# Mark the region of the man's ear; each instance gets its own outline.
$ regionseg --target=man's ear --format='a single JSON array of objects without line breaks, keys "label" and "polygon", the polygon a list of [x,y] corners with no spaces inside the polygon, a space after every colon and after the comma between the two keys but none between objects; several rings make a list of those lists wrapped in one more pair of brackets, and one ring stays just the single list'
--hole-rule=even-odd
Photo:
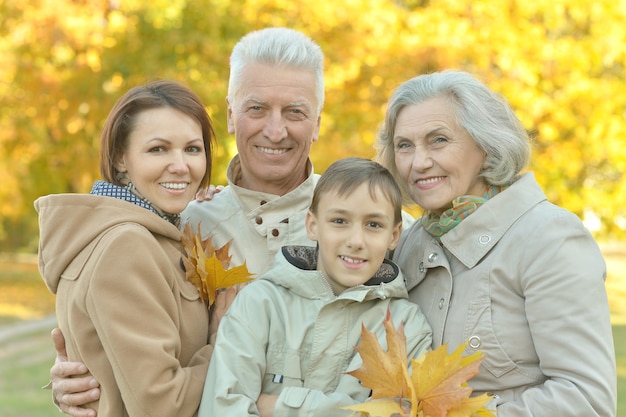
[{"label": "man's ear", "polygon": [[233,116],[232,106],[228,98],[229,97],[226,97],[227,109],[227,123],[228,133],[230,134],[234,134],[235,132]]},{"label": "man's ear", "polygon": [[314,142],[318,141],[319,137],[320,128],[321,124],[321,113],[318,117],[313,135],[312,140],[312,142]]},{"label": "man's ear", "polygon": [[315,241],[319,240],[317,238],[317,218],[314,213],[313,213],[309,210],[307,213],[305,220],[305,224],[307,233],[307,235],[311,240]]},{"label": "man's ear", "polygon": [[395,226],[392,232],[392,238],[388,247],[388,250],[394,250],[397,245],[399,241],[402,231],[402,221]]}]

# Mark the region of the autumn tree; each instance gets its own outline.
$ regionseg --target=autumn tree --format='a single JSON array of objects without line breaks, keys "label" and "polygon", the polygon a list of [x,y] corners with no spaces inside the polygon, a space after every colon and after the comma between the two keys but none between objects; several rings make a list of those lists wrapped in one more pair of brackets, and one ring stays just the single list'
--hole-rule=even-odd
[{"label": "autumn tree", "polygon": [[36,249],[37,225],[32,202],[39,195],[61,192],[86,192],[98,176],[98,133],[113,103],[130,87],[155,78],[173,78],[184,82],[202,97],[215,124],[218,140],[213,182],[224,183],[227,163],[236,152],[233,136],[227,135],[225,98],[227,86],[229,53],[236,41],[248,31],[269,26],[287,26],[305,32],[321,45],[326,55],[326,99],[319,142],[313,146],[312,158],[319,173],[340,156],[374,156],[373,144],[389,95],[398,84],[421,73],[447,68],[469,70],[509,100],[527,128],[535,133],[533,170],[551,200],[584,217],[593,212],[602,222],[599,238],[622,237],[626,228],[626,123],[625,118],[626,8],[611,0],[498,0],[356,0],[304,2],[281,0],[107,0],[31,0],[27,2],[0,0],[0,180],[0,250]]}]

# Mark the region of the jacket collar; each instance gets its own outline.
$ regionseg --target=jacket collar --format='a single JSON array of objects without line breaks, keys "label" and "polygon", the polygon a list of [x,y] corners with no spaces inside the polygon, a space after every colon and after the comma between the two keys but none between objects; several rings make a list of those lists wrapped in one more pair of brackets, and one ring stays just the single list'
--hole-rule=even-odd
[{"label": "jacket collar", "polygon": [[[300,269],[310,271],[317,269],[317,256],[318,252],[316,248],[307,246],[297,246],[284,246],[282,249],[282,254],[289,263]],[[373,277],[364,284],[367,286],[377,285],[381,283],[388,283],[394,280],[399,275],[399,269],[397,265],[389,260],[385,259],[382,264]]]},{"label": "jacket collar", "polygon": [[364,284],[347,290],[337,297],[333,295],[329,285],[317,270],[317,248],[312,246],[285,246],[277,255],[271,269],[260,276],[259,279],[267,279],[278,285],[288,288],[293,292],[305,298],[332,299],[350,299],[358,302],[368,299],[383,298],[407,298],[408,295],[405,282],[398,266],[387,258],[373,277]]},{"label": "jacket collar", "polygon": [[448,250],[461,262],[468,268],[472,268],[491,250],[514,223],[533,207],[548,199],[535,180],[534,174],[529,172],[518,178],[510,187],[487,201],[473,214],[464,220],[455,228],[441,237],[441,243]]}]

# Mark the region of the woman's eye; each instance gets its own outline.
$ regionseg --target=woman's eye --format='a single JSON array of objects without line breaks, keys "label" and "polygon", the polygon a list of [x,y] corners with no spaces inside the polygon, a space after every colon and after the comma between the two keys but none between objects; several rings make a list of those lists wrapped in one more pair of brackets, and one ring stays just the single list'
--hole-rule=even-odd
[{"label": "woman's eye", "polygon": [[203,152],[203,149],[201,147],[197,146],[191,146],[187,148],[186,151],[192,153],[199,153]]},{"label": "woman's eye", "polygon": [[401,141],[403,142],[398,142],[395,146],[396,150],[405,150],[409,149],[412,145],[412,144],[406,141]]},{"label": "woman's eye", "polygon": [[149,152],[154,153],[161,152],[165,150],[166,149],[162,146],[156,146],[149,149]]}]

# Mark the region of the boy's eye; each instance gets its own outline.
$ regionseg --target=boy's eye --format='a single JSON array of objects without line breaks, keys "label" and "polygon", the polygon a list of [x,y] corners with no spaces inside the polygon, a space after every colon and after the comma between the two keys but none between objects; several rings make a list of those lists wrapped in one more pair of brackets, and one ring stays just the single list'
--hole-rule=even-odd
[{"label": "boy's eye", "polygon": [[368,227],[376,228],[380,228],[384,226],[383,225],[377,222],[376,222],[373,221],[368,223]]},{"label": "boy's eye", "polygon": [[345,222],[345,220],[341,218],[334,218],[336,219],[331,219],[331,222],[337,224],[344,224]]}]

